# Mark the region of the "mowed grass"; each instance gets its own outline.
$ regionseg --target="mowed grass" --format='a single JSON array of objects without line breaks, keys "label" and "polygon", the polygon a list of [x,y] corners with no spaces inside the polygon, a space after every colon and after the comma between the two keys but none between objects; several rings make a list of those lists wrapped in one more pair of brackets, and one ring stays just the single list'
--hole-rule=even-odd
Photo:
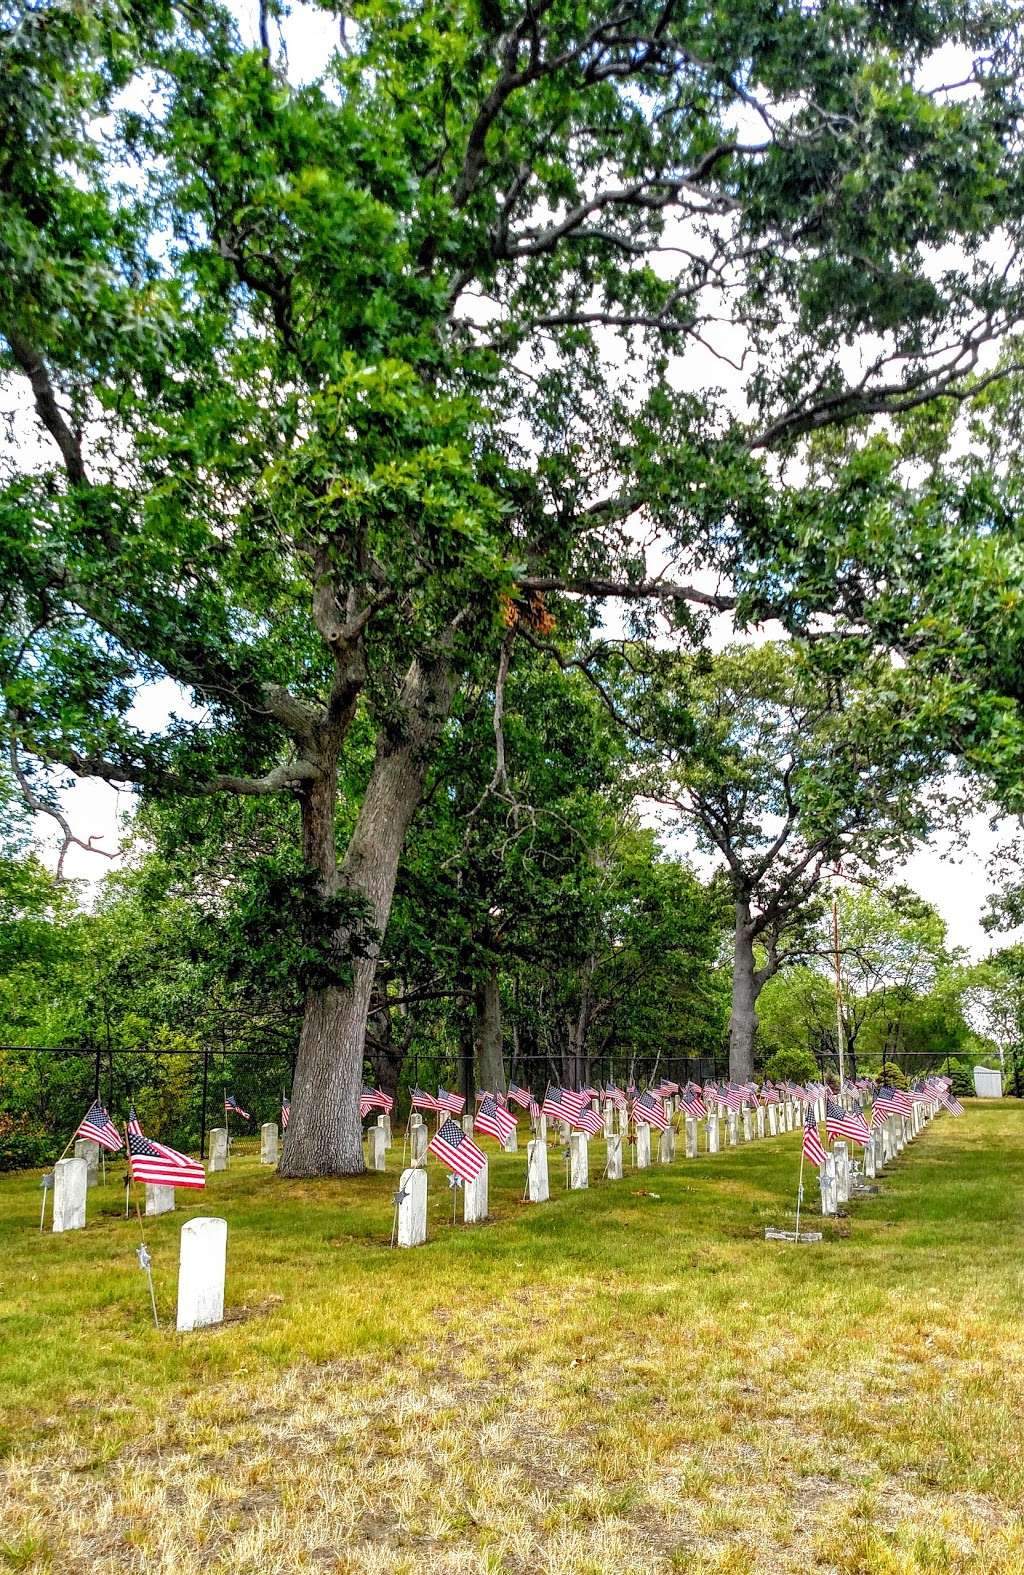
[{"label": "mowed grass", "polygon": [[[590,1192],[563,1194],[559,1150],[552,1148],[552,1203],[521,1204],[526,1156],[491,1155],[491,1223],[452,1228],[450,1192],[432,1164],[429,1245],[406,1253],[388,1248],[400,1145],[390,1151],[388,1175],[316,1184],[286,1182],[245,1159],[168,1217],[146,1222],[163,1330],[154,1330],[119,1180],[90,1193],[88,1229],[63,1236],[38,1233],[38,1174],[0,1179],[0,1569],[108,1572],[486,1572],[847,1572],[1024,1571],[1024,1311],[1024,1109],[1009,1103],[971,1104],[964,1120],[939,1117],[881,1179],[879,1195],[860,1200],[811,1247],[764,1242],[765,1224],[791,1225],[800,1133],[602,1182],[603,1145],[593,1145]],[[216,1330],[172,1333],[179,1225],[201,1212],[228,1218],[228,1321]]]}]

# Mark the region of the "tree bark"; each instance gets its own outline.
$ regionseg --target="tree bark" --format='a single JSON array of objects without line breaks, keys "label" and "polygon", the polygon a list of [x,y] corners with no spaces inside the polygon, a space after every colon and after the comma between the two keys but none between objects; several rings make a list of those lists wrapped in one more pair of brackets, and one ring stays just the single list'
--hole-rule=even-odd
[{"label": "tree bark", "polygon": [[342,867],[337,867],[334,839],[334,808],[337,789],[336,767],[310,789],[303,801],[305,861],[318,870],[325,892],[344,887],[366,899],[368,921],[378,938],[365,955],[352,960],[352,984],[311,990],[306,1002],[293,1083],[290,1120],[279,1170],[283,1175],[299,1177],[358,1174],[364,1170],[361,1121],[357,1107],[362,1085],[367,1022],[379,950],[390,913],[399,861],[410,822],[419,803],[432,747],[448,714],[457,684],[454,673],[442,662],[426,667],[415,662],[407,674],[402,693],[403,728],[400,734],[385,730],[378,736],[375,762]]},{"label": "tree bark", "polygon": [[760,986],[755,966],[754,943],[749,904],[744,899],[735,903],[734,957],[732,975],[729,1072],[732,1082],[746,1082],[753,1076],[755,1043],[757,1028],[756,1002]]},{"label": "tree bark", "polygon": [[478,981],[474,990],[474,1005],[476,1022],[475,1045],[478,1084],[480,1088],[493,1092],[506,1090],[507,1082],[503,1053],[503,1028],[498,966],[494,960],[483,979]]}]

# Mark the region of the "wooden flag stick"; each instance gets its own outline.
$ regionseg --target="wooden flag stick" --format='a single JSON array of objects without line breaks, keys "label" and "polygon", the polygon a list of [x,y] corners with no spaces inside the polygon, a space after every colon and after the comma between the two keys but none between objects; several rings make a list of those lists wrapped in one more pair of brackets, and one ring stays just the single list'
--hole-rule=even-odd
[{"label": "wooden flag stick", "polygon": [[799,1171],[797,1204],[796,1219],[796,1242],[799,1243],[800,1225],[800,1215],[803,1196],[803,1181],[804,1159],[803,1138],[801,1144],[800,1171]]}]

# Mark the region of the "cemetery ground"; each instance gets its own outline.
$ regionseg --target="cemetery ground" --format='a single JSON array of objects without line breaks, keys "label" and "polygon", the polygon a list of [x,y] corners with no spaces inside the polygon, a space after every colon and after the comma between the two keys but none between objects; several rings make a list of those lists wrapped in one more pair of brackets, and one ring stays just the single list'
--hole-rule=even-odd
[{"label": "cemetery ground", "polygon": [[[602,1144],[593,1144],[589,1192],[562,1194],[552,1149],[552,1203],[521,1205],[526,1155],[491,1154],[491,1222],[453,1230],[445,1177],[430,1163],[430,1242],[410,1252],[387,1247],[401,1142],[388,1153],[389,1173],[320,1184],[285,1182],[247,1158],[146,1226],[163,1329],[154,1331],[135,1251],[140,1226],[124,1219],[121,1175],[90,1194],[88,1228],[64,1236],[38,1233],[38,1173],[0,1178],[0,1570],[113,1572],[549,1572],[1024,1571],[1024,1107],[971,1102],[964,1120],[940,1116],[884,1175],[878,1195],[856,1200],[815,1246],[764,1242],[764,1226],[791,1223],[800,1132],[600,1183]],[[197,1213],[228,1218],[227,1322],[186,1336],[171,1333],[179,1227]]]}]

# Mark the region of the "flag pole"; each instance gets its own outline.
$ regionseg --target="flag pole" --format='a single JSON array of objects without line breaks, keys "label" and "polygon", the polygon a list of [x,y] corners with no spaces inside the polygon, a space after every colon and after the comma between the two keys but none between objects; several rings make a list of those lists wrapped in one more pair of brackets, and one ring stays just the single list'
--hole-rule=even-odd
[{"label": "flag pole", "polygon": [[805,1157],[803,1145],[803,1135],[802,1133],[800,1164],[798,1183],[798,1189],[796,1219],[796,1242],[799,1243],[801,1206],[803,1197],[803,1179],[804,1161]]},{"label": "flag pole", "polygon": [[834,891],[832,907],[836,1009],[838,1063],[839,1071],[839,1091],[842,1096],[845,1085],[845,1071],[844,1062],[845,1038],[842,1005],[841,959],[837,895]]},{"label": "flag pole", "polygon": [[[137,1251],[139,1265],[146,1273],[155,1328],[160,1329],[152,1276],[152,1264],[150,1255],[144,1239],[144,1227],[137,1192],[134,1196],[135,1209],[140,1228],[140,1245]],[[128,1159],[126,1198],[131,1194],[132,1176],[129,1135],[126,1124],[124,1131],[126,1152]]]}]

